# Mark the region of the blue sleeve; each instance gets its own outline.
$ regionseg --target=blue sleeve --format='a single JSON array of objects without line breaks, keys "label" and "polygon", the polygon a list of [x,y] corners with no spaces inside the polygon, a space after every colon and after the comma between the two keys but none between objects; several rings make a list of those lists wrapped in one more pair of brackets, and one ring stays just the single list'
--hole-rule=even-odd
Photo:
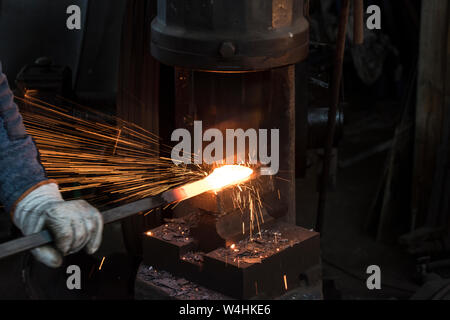
[{"label": "blue sleeve", "polygon": [[0,62],[0,201],[9,213],[18,198],[28,190],[40,182],[47,180],[45,171],[38,159],[38,151],[33,141],[26,131],[20,114],[17,106],[14,102],[12,93],[8,85],[6,77],[2,72],[2,67]]}]

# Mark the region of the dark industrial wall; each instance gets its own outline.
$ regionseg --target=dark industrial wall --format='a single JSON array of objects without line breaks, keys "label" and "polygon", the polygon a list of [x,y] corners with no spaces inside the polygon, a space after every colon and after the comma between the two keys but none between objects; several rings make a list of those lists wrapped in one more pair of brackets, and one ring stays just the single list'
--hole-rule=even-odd
[{"label": "dark industrial wall", "polygon": [[83,96],[90,100],[95,99],[114,101],[117,90],[120,48],[123,19],[125,11],[126,0],[90,0],[89,3],[82,54],[80,58],[79,70],[75,89],[79,96]]},{"label": "dark industrial wall", "polygon": [[[12,86],[16,75],[24,65],[31,63],[39,56],[50,56],[56,64],[69,66],[73,74],[74,89],[81,96],[93,97],[110,100],[114,100],[117,87],[117,76],[122,22],[126,0],[57,0],[0,0],[0,60]],[[82,30],[67,30],[66,25],[66,8],[72,4],[80,6],[82,13]]]},{"label": "dark industrial wall", "polygon": [[34,61],[37,57],[48,55],[57,63],[69,66],[75,72],[77,70],[83,35],[83,31],[71,31],[66,28],[66,8],[72,4],[79,5],[83,12],[86,12],[88,0],[40,0],[36,1],[24,0],[0,0],[0,59],[3,65],[4,71],[8,76],[11,82],[15,78],[21,67]]}]

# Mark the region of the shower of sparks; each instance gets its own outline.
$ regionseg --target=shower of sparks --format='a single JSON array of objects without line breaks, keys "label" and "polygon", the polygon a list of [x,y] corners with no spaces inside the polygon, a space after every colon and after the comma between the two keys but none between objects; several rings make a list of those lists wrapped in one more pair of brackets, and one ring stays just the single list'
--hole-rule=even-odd
[{"label": "shower of sparks", "polygon": [[75,107],[54,105],[42,100],[31,93],[27,93],[24,98],[16,97],[28,132],[33,138],[39,150],[41,162],[45,168],[49,178],[54,179],[58,182],[61,192],[70,197],[82,197],[97,204],[105,205],[117,202],[128,202],[155,195],[188,182],[197,180],[206,174],[198,167],[191,169],[181,165],[175,166],[170,158],[161,156],[169,153],[170,148],[160,143],[160,139],[154,134],[134,124],[80,106]]},{"label": "shower of sparks", "polygon": [[287,291],[288,290],[287,279],[286,275],[284,275],[283,278],[284,278],[284,282],[285,290]]},{"label": "shower of sparks", "polygon": [[101,261],[101,263],[98,270],[101,271],[103,265],[106,257],[103,257]]},{"label": "shower of sparks", "polygon": [[[240,183],[236,184],[231,190],[231,196],[233,207],[241,212],[242,220],[242,234],[245,235],[247,231],[246,226],[248,229],[249,237],[251,241],[261,237],[261,225],[264,224],[264,208],[271,208],[263,199],[262,195],[268,192],[275,192],[272,176],[261,177],[256,175],[251,179],[245,179]],[[241,163],[238,167],[245,168],[251,168],[254,172],[258,170],[259,165],[254,165],[250,163]],[[204,172],[213,172],[216,167],[212,166],[203,166],[202,168]],[[245,175],[244,172],[239,173]]]},{"label": "shower of sparks", "polygon": [[[267,187],[260,178],[250,180],[245,183],[239,185],[235,188],[233,190],[232,196],[233,206],[241,211],[244,220],[248,214],[249,219],[248,224],[250,240],[253,240],[254,235],[260,238],[261,236],[261,226],[264,222],[264,218],[263,209],[265,205],[260,194],[264,191],[274,191],[272,190],[267,190],[273,186]],[[245,233],[245,223],[243,220],[242,224],[243,234]]]},{"label": "shower of sparks", "polygon": [[[39,150],[41,162],[45,168],[49,178],[56,180],[66,199],[81,197],[100,207],[133,201],[158,194],[170,189],[203,179],[217,168],[206,165],[199,165],[188,167],[184,165],[175,165],[170,158],[171,147],[164,145],[158,136],[134,124],[79,105],[60,97],[57,103],[50,103],[40,98],[36,92],[28,91],[24,98],[16,97],[28,132],[31,134]],[[233,206],[241,211],[243,220],[242,224],[243,234],[249,229],[251,241],[254,234],[261,236],[261,224],[264,224],[262,192],[273,191],[259,178],[246,180],[250,166],[238,168],[242,179],[232,190]],[[217,189],[227,182],[215,179]],[[142,213],[146,215],[150,214],[153,210]]]}]

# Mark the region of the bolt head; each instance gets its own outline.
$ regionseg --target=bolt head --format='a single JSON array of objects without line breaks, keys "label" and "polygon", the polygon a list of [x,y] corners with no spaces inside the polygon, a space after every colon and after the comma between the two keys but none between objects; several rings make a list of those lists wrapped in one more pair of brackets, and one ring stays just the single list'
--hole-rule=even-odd
[{"label": "bolt head", "polygon": [[231,42],[227,41],[222,43],[219,51],[220,55],[224,58],[230,58],[234,56],[236,52],[236,48],[234,44]]}]

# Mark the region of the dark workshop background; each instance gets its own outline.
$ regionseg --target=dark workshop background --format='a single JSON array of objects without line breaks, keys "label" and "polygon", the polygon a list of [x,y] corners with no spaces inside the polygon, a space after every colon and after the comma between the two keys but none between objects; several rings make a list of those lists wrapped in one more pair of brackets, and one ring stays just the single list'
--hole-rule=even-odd
[{"label": "dark workshop background", "polygon": [[[346,118],[333,177],[333,187],[328,200],[322,239],[323,277],[325,299],[407,299],[415,296],[431,298],[439,287],[448,286],[450,241],[448,235],[449,198],[450,188],[448,114],[444,112],[448,102],[448,42],[449,3],[445,0],[405,0],[399,1],[365,1],[382,7],[382,30],[366,33],[366,43],[360,48],[353,47],[349,33],[340,103]],[[0,0],[0,61],[12,87],[21,68],[42,56],[48,56],[57,64],[67,66],[72,70],[73,91],[76,101],[139,124],[163,137],[169,136],[173,125],[170,121],[173,87],[158,85],[168,81],[173,73],[171,67],[160,65],[149,54],[149,31],[155,1],[135,0],[38,0]],[[64,287],[65,272],[48,269],[35,263],[25,254],[0,261],[0,299],[31,298],[132,298],[135,273],[139,261],[135,240],[121,235],[136,232],[138,220],[107,227],[101,250],[92,258],[81,253],[68,258],[66,264],[77,263],[90,274],[82,293],[73,294],[59,289],[57,283]],[[340,1],[313,1],[311,5],[311,47],[308,62],[308,101],[311,106],[326,105],[333,61],[333,53]],[[309,151],[307,176],[297,179],[297,225],[313,228],[317,206],[317,182],[321,164],[321,150]],[[65,9],[72,4],[80,5],[83,13],[83,28],[79,31],[67,31]],[[373,264],[380,265],[383,274],[381,291],[369,291],[366,287],[366,267]],[[8,215],[4,212],[0,217],[0,242],[6,241],[18,234],[9,221]],[[102,273],[95,271],[103,256],[107,257]],[[125,107],[131,98],[139,101],[134,110]]]}]

